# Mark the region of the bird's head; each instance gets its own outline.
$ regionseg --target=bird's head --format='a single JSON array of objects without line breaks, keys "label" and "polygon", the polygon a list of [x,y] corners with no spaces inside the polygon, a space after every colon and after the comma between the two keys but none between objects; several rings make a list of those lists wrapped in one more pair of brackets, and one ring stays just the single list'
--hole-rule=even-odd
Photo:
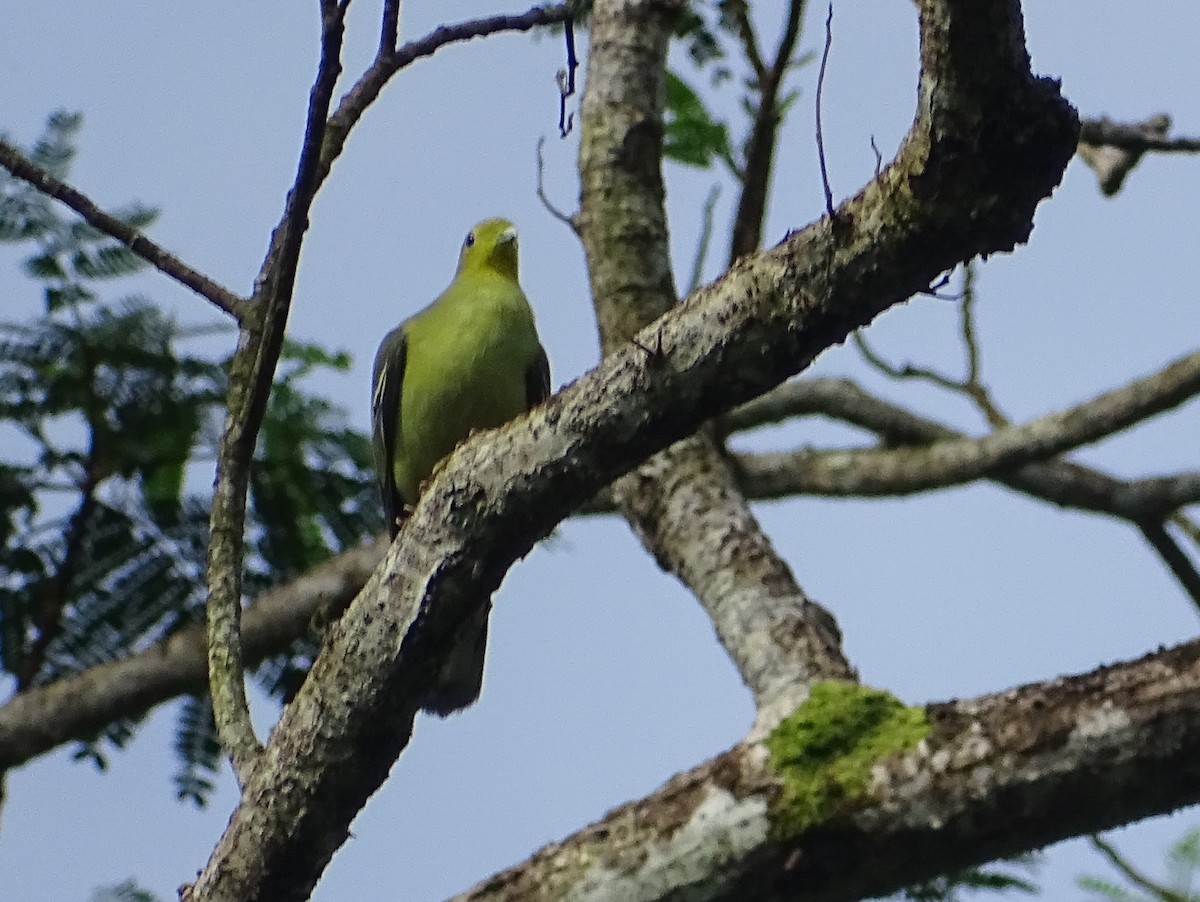
[{"label": "bird's head", "polygon": [[458,273],[490,269],[515,280],[518,272],[518,244],[516,228],[510,221],[502,218],[491,218],[482,221],[473,227],[464,240],[460,254]]}]

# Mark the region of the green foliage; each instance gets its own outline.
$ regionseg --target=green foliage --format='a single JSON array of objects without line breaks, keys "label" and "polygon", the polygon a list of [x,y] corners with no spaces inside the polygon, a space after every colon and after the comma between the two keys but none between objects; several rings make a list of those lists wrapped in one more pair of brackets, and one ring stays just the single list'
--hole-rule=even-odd
[{"label": "green foliage", "polygon": [[[192,333],[142,296],[100,297],[100,288],[143,268],[127,249],[71,216],[29,187],[7,176],[0,178],[0,239],[27,251],[22,270],[42,291],[45,312],[21,323],[0,323],[0,666],[21,691],[129,655],[203,619],[211,471],[223,420],[227,362],[190,349]],[[382,528],[368,437],[347,427],[343,412],[305,387],[312,376],[349,369],[348,354],[288,343],[263,424],[250,483],[247,530],[246,600],[309,569]],[[206,698],[182,702],[175,744],[181,762],[176,784],[180,797],[203,803],[220,759]],[[81,117],[56,112],[28,155],[60,177],[68,175]],[[259,667],[256,676],[280,700],[292,696],[316,653],[307,638]],[[136,719],[106,725],[75,754],[103,768],[106,747],[124,747],[137,729]],[[153,222],[155,211],[132,204],[123,217],[140,229]]]},{"label": "green foliage", "polygon": [[202,806],[215,787],[213,778],[222,763],[222,752],[215,725],[211,701],[207,696],[200,697],[192,695],[185,698],[179,708],[174,742],[174,746],[180,766],[174,778],[178,797]]},{"label": "green foliage", "polygon": [[727,128],[725,124],[713,120],[699,95],[685,82],[672,72],[667,71],[663,149],[664,156],[677,162],[706,169],[717,159],[725,162],[731,169],[735,169],[732,158]]},{"label": "green foliage", "polygon": [[128,879],[119,884],[100,888],[94,891],[90,898],[90,902],[160,902],[160,898],[151,891],[141,888],[134,879]]}]

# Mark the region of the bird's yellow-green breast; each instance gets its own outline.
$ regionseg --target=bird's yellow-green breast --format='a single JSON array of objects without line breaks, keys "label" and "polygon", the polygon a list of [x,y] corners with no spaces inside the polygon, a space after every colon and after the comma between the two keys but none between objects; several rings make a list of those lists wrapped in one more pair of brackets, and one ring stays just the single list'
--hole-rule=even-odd
[{"label": "bird's yellow-green breast", "polygon": [[[512,223],[499,218],[482,221],[471,230],[462,246],[457,271],[451,284],[435,301],[387,335],[376,357],[373,411],[377,464],[389,520],[404,513],[391,507],[415,504],[420,487],[439,461],[473,430],[498,426],[544,399],[549,394],[549,373],[531,309],[518,281],[517,233]],[[389,490],[398,497],[389,500]]]}]

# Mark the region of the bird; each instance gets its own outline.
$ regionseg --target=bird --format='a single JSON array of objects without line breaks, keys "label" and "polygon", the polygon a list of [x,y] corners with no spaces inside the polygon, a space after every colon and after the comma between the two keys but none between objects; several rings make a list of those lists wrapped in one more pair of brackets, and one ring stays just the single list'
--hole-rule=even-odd
[{"label": "bird", "polygon": [[[497,427],[544,401],[550,394],[550,365],[537,331],[533,311],[518,279],[518,236],[514,224],[505,218],[488,218],[473,226],[463,241],[455,274],[448,287],[431,303],[387,333],[377,351],[373,368],[371,415],[376,472],[388,528],[393,540],[416,504],[422,486],[439,462],[473,431]],[[481,693],[487,634],[487,607],[461,631],[421,706],[425,711],[444,717],[473,703]]]}]

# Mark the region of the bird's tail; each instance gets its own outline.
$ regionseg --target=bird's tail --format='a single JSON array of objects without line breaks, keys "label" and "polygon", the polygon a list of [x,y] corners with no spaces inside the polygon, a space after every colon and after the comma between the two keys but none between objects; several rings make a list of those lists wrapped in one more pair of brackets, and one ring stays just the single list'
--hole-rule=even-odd
[{"label": "bird's tail", "polygon": [[442,664],[436,683],[422,701],[422,710],[443,717],[469,706],[478,699],[482,686],[488,628],[488,606],[484,606],[462,630],[457,640]]}]

